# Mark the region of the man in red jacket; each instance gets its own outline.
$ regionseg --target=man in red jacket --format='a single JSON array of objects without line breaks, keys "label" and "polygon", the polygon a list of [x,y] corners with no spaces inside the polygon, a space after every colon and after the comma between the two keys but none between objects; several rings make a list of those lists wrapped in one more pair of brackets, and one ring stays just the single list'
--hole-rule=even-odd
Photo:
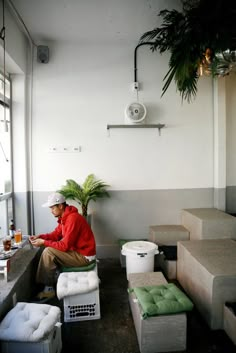
[{"label": "man in red jacket", "polygon": [[43,246],[45,247],[41,255],[37,271],[36,280],[37,282],[45,285],[44,290],[37,295],[37,299],[45,301],[55,296],[54,286],[56,281],[56,272],[57,268],[62,266],[69,267],[78,267],[87,265],[96,258],[96,247],[94,235],[89,225],[84,217],[78,213],[77,207],[67,205],[64,196],[59,193],[55,193],[48,196],[48,202],[42,205],[44,207],[48,207],[51,209],[51,213],[58,219],[58,225],[52,232],[35,236],[30,236],[30,241],[33,246],[39,247]]}]

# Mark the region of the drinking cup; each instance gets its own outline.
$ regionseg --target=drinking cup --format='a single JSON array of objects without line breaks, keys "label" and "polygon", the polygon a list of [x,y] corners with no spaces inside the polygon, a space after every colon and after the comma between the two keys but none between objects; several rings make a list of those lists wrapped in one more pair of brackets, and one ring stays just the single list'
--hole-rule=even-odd
[{"label": "drinking cup", "polygon": [[3,240],[3,245],[4,251],[10,251],[11,249],[11,238],[9,237],[5,237]]},{"label": "drinking cup", "polygon": [[21,243],[22,241],[22,234],[21,230],[16,230],[14,234],[14,237],[15,243]]}]

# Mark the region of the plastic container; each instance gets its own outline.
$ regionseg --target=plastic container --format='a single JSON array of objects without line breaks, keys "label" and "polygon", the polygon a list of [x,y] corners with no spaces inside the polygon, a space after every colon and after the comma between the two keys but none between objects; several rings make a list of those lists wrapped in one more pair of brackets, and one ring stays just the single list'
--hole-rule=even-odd
[{"label": "plastic container", "polygon": [[146,241],[131,241],[124,244],[121,251],[122,255],[126,256],[126,266],[127,280],[129,273],[152,272],[154,271],[154,256],[159,253],[158,249],[158,245],[154,243]]},{"label": "plastic container", "polygon": [[26,353],[57,353],[61,352],[62,348],[61,329],[61,323],[57,323],[52,329],[51,333],[42,341],[36,342],[30,342],[8,341],[1,341],[0,344],[0,351],[3,353],[17,353],[15,352],[21,353],[19,352]]},{"label": "plastic container", "polygon": [[100,307],[99,288],[91,292],[81,293],[76,295],[68,296],[64,297],[64,321],[67,322],[90,320],[100,319]]}]

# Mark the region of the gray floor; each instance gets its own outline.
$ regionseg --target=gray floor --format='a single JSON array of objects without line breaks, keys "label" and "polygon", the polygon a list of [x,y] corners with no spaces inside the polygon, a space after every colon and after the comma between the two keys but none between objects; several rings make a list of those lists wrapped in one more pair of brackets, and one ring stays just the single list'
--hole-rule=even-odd
[{"label": "gray floor", "polygon": [[[101,281],[100,290],[101,319],[68,323],[63,323],[62,328],[63,349],[62,353],[68,352],[73,353],[138,353],[139,349],[136,337],[136,334],[128,302],[126,272],[121,267],[118,259],[107,259],[99,261],[98,268],[98,274]],[[236,348],[223,330],[213,331],[210,330],[195,309],[188,316],[187,348],[186,353],[236,353]],[[55,301],[53,304],[58,305],[62,308],[62,302]]]}]

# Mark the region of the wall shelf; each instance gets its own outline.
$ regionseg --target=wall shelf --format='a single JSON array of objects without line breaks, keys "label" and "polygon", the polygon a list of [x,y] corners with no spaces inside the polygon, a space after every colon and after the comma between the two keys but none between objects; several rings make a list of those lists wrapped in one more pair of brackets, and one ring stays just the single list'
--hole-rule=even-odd
[{"label": "wall shelf", "polygon": [[159,131],[159,135],[161,135],[161,129],[165,127],[165,124],[109,124],[108,123],[107,128],[108,133],[110,129],[125,128],[157,128]]}]

